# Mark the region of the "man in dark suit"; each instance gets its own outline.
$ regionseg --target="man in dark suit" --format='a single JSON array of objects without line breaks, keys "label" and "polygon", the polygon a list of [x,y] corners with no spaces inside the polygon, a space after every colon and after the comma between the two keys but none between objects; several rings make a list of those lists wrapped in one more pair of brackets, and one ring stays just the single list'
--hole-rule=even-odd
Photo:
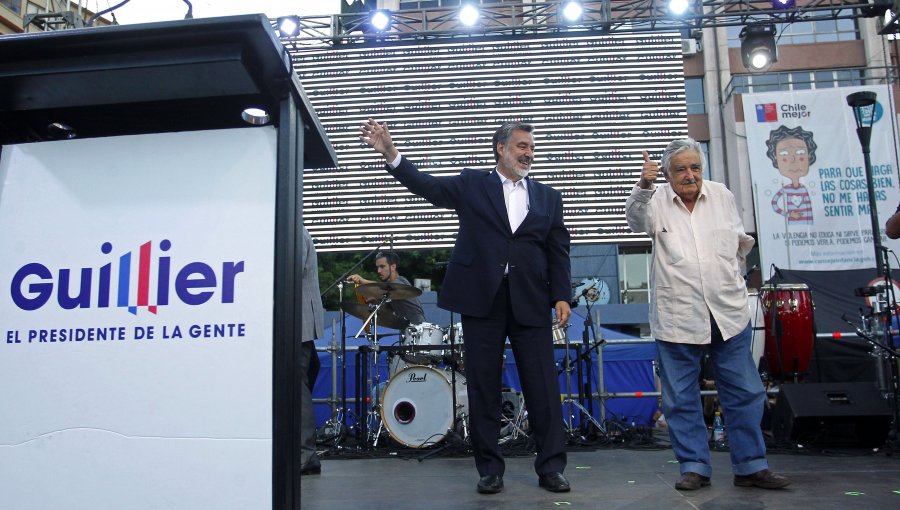
[{"label": "man in dark suit", "polygon": [[320,296],[317,262],[317,256],[312,239],[306,228],[301,225],[300,239],[303,241],[300,247],[302,283],[301,294],[296,301],[296,312],[301,318],[299,337],[300,345],[300,366],[299,370],[300,384],[300,457],[301,475],[318,474],[321,470],[320,462],[315,449],[315,419],[312,398],[312,390],[320,365],[313,341],[323,335],[324,319],[324,311]]},{"label": "man in dark suit", "polygon": [[554,359],[550,311],[554,309],[561,326],[569,320],[570,279],[569,236],[564,224],[561,193],[527,177],[534,155],[533,126],[521,123],[506,123],[494,133],[493,146],[497,166],[494,171],[464,169],[458,176],[436,177],[419,172],[394,146],[387,126],[370,119],[361,127],[361,139],[385,157],[389,170],[406,188],[437,206],[456,210],[460,227],[439,298],[438,306],[462,314],[471,439],[480,478],[476,489],[483,494],[501,492],[505,465],[498,443],[501,420],[501,366],[506,337],[510,338],[538,453],[535,464],[540,486],[554,492],[567,492],[571,487],[563,474],[566,463],[565,440],[558,377]]}]

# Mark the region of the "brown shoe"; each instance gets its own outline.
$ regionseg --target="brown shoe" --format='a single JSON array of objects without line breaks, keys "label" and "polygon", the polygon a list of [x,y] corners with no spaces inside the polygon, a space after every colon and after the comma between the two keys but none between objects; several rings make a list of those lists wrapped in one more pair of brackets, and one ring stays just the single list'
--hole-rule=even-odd
[{"label": "brown shoe", "polygon": [[675,484],[675,488],[679,490],[696,490],[710,485],[710,478],[698,474],[693,472],[686,472],[681,475],[681,477]]},{"label": "brown shoe", "polygon": [[753,474],[744,476],[734,475],[734,485],[741,487],[756,487],[766,489],[781,489],[791,484],[790,480],[783,476],[774,473],[767,468]]}]

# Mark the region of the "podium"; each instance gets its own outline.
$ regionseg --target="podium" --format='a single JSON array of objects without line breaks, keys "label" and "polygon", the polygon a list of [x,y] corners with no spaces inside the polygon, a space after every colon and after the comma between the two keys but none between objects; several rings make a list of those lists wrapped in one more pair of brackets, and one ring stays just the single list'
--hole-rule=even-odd
[{"label": "podium", "polygon": [[0,37],[0,375],[0,464],[1,508],[299,508],[299,412],[295,302],[300,298],[299,250],[303,167],[336,167],[336,156],[292,68],[291,59],[263,14]]}]

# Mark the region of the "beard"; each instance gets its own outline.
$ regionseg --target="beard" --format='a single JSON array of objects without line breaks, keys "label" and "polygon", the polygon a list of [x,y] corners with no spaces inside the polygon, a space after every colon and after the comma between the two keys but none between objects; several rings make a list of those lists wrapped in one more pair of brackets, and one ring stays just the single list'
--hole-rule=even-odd
[{"label": "beard", "polygon": [[[520,178],[526,178],[530,171],[531,164],[533,160],[527,157],[522,157],[509,166],[513,173]],[[524,165],[524,168],[519,168],[516,163]]]}]

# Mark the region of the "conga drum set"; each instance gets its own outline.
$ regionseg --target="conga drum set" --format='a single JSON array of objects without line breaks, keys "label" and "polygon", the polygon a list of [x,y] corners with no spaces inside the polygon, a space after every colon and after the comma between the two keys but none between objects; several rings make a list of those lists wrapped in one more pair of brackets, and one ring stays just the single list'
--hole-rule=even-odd
[{"label": "conga drum set", "polygon": [[809,287],[805,284],[791,284],[763,285],[758,293],[764,317],[765,331],[764,352],[769,374],[774,378],[783,381],[788,379],[798,382],[808,374],[810,362],[812,358],[815,337],[814,316],[814,307]]},{"label": "conga drum set", "polygon": [[[428,448],[441,442],[454,430],[459,430],[465,437],[468,402],[462,359],[462,327],[458,324],[445,328],[429,323],[409,324],[407,320],[394,314],[389,302],[418,297],[422,291],[412,286],[396,283],[380,282],[357,286],[356,291],[364,302],[345,301],[341,304],[344,311],[364,321],[363,326],[357,336],[366,330],[370,349],[376,353],[372,362],[374,379],[363,386],[373,402],[371,416],[378,424],[371,424],[373,447],[377,444],[382,428],[398,443],[411,448]],[[400,344],[395,346],[382,346],[378,334],[378,327],[400,330]],[[388,380],[381,383],[377,354],[382,351],[388,352]]]}]

